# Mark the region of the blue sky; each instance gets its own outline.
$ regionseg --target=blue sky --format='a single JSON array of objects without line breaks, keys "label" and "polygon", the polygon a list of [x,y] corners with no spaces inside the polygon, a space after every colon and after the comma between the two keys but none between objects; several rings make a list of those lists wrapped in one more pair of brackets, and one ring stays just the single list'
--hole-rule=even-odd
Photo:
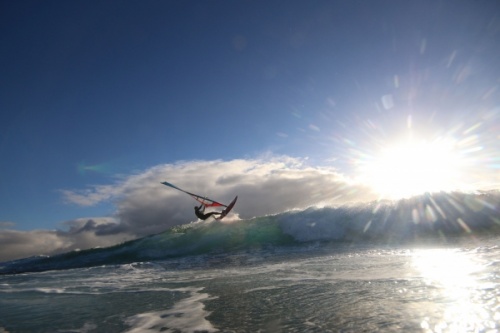
[{"label": "blue sky", "polygon": [[[262,166],[291,158],[300,170],[326,168],[337,176],[355,180],[359,167],[376,158],[376,151],[410,133],[434,142],[451,138],[464,157],[464,173],[477,175],[478,167],[484,177],[471,179],[469,183],[495,187],[498,182],[498,144],[500,129],[500,11],[496,1],[214,1],[1,1],[0,6],[0,78],[0,224],[5,229],[23,231],[56,229],[84,217],[120,218],[120,204],[126,194],[109,194],[84,206],[70,194],[97,195],[99,186],[121,186],[130,179],[164,166],[168,168],[199,166],[191,177],[203,179],[206,166],[198,161],[250,161]],[[213,179],[224,176],[226,169],[220,169]],[[207,182],[203,191],[216,192]],[[295,168],[284,162],[287,170]]]}]

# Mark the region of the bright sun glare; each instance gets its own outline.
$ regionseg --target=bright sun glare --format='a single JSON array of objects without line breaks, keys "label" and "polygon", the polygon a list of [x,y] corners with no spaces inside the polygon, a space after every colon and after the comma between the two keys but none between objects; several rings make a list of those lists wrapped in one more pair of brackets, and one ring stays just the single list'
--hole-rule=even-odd
[{"label": "bright sun glare", "polygon": [[[498,319],[497,313],[493,314],[488,310],[488,305],[484,300],[485,292],[493,287],[480,278],[479,274],[485,268],[484,263],[476,262],[473,254],[451,249],[429,249],[427,250],[418,250],[413,253],[413,266],[417,269],[418,273],[425,281],[427,285],[433,286],[433,293],[440,296],[439,306],[446,306],[441,315],[422,318],[421,327],[426,332],[472,332],[487,331],[488,327],[494,331],[495,323]],[[441,313],[437,308],[436,314]]]},{"label": "bright sun glare", "polygon": [[364,163],[361,172],[364,183],[370,186],[384,198],[397,199],[420,194],[427,192],[450,191],[460,188],[460,183],[462,162],[459,153],[455,150],[453,141],[444,140],[431,142],[408,140],[386,147],[380,151],[378,155],[372,157],[368,162]]}]

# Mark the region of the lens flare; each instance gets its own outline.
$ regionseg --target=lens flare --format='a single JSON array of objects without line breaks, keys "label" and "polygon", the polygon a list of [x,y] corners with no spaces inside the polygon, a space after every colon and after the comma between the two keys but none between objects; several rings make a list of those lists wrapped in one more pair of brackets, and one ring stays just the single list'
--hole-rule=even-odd
[{"label": "lens flare", "polygon": [[84,175],[88,173],[106,174],[110,172],[111,168],[109,163],[103,163],[99,164],[89,165],[84,162],[80,162],[77,166],[77,170],[80,175]]}]

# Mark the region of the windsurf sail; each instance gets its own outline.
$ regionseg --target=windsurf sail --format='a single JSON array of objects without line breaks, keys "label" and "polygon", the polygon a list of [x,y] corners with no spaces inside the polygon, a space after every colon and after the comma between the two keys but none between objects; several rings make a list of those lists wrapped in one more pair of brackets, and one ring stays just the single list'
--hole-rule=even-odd
[{"label": "windsurf sail", "polygon": [[162,182],[162,184],[171,187],[187,194],[194,198],[197,201],[207,207],[226,207],[228,206],[221,203],[206,197],[186,191],[170,183],[166,182]]}]

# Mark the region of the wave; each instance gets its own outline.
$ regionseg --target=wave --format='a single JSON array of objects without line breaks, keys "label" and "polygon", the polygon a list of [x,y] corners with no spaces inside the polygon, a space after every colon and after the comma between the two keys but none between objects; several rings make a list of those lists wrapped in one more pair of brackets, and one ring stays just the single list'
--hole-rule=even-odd
[{"label": "wave", "polygon": [[311,242],[329,243],[338,242],[361,243],[365,242],[395,245],[411,242],[429,242],[442,241],[449,242],[465,236],[492,235],[500,234],[500,193],[496,191],[476,194],[450,193],[429,194],[397,201],[374,202],[367,204],[336,207],[312,208],[228,223],[216,222],[193,223],[172,228],[162,233],[127,242],[107,248],[97,248],[79,251],[74,251],[50,257],[33,257],[0,264],[0,274],[7,274],[108,265],[117,265],[135,262],[155,261],[186,256],[216,253],[228,253],[249,249],[307,244]]}]

